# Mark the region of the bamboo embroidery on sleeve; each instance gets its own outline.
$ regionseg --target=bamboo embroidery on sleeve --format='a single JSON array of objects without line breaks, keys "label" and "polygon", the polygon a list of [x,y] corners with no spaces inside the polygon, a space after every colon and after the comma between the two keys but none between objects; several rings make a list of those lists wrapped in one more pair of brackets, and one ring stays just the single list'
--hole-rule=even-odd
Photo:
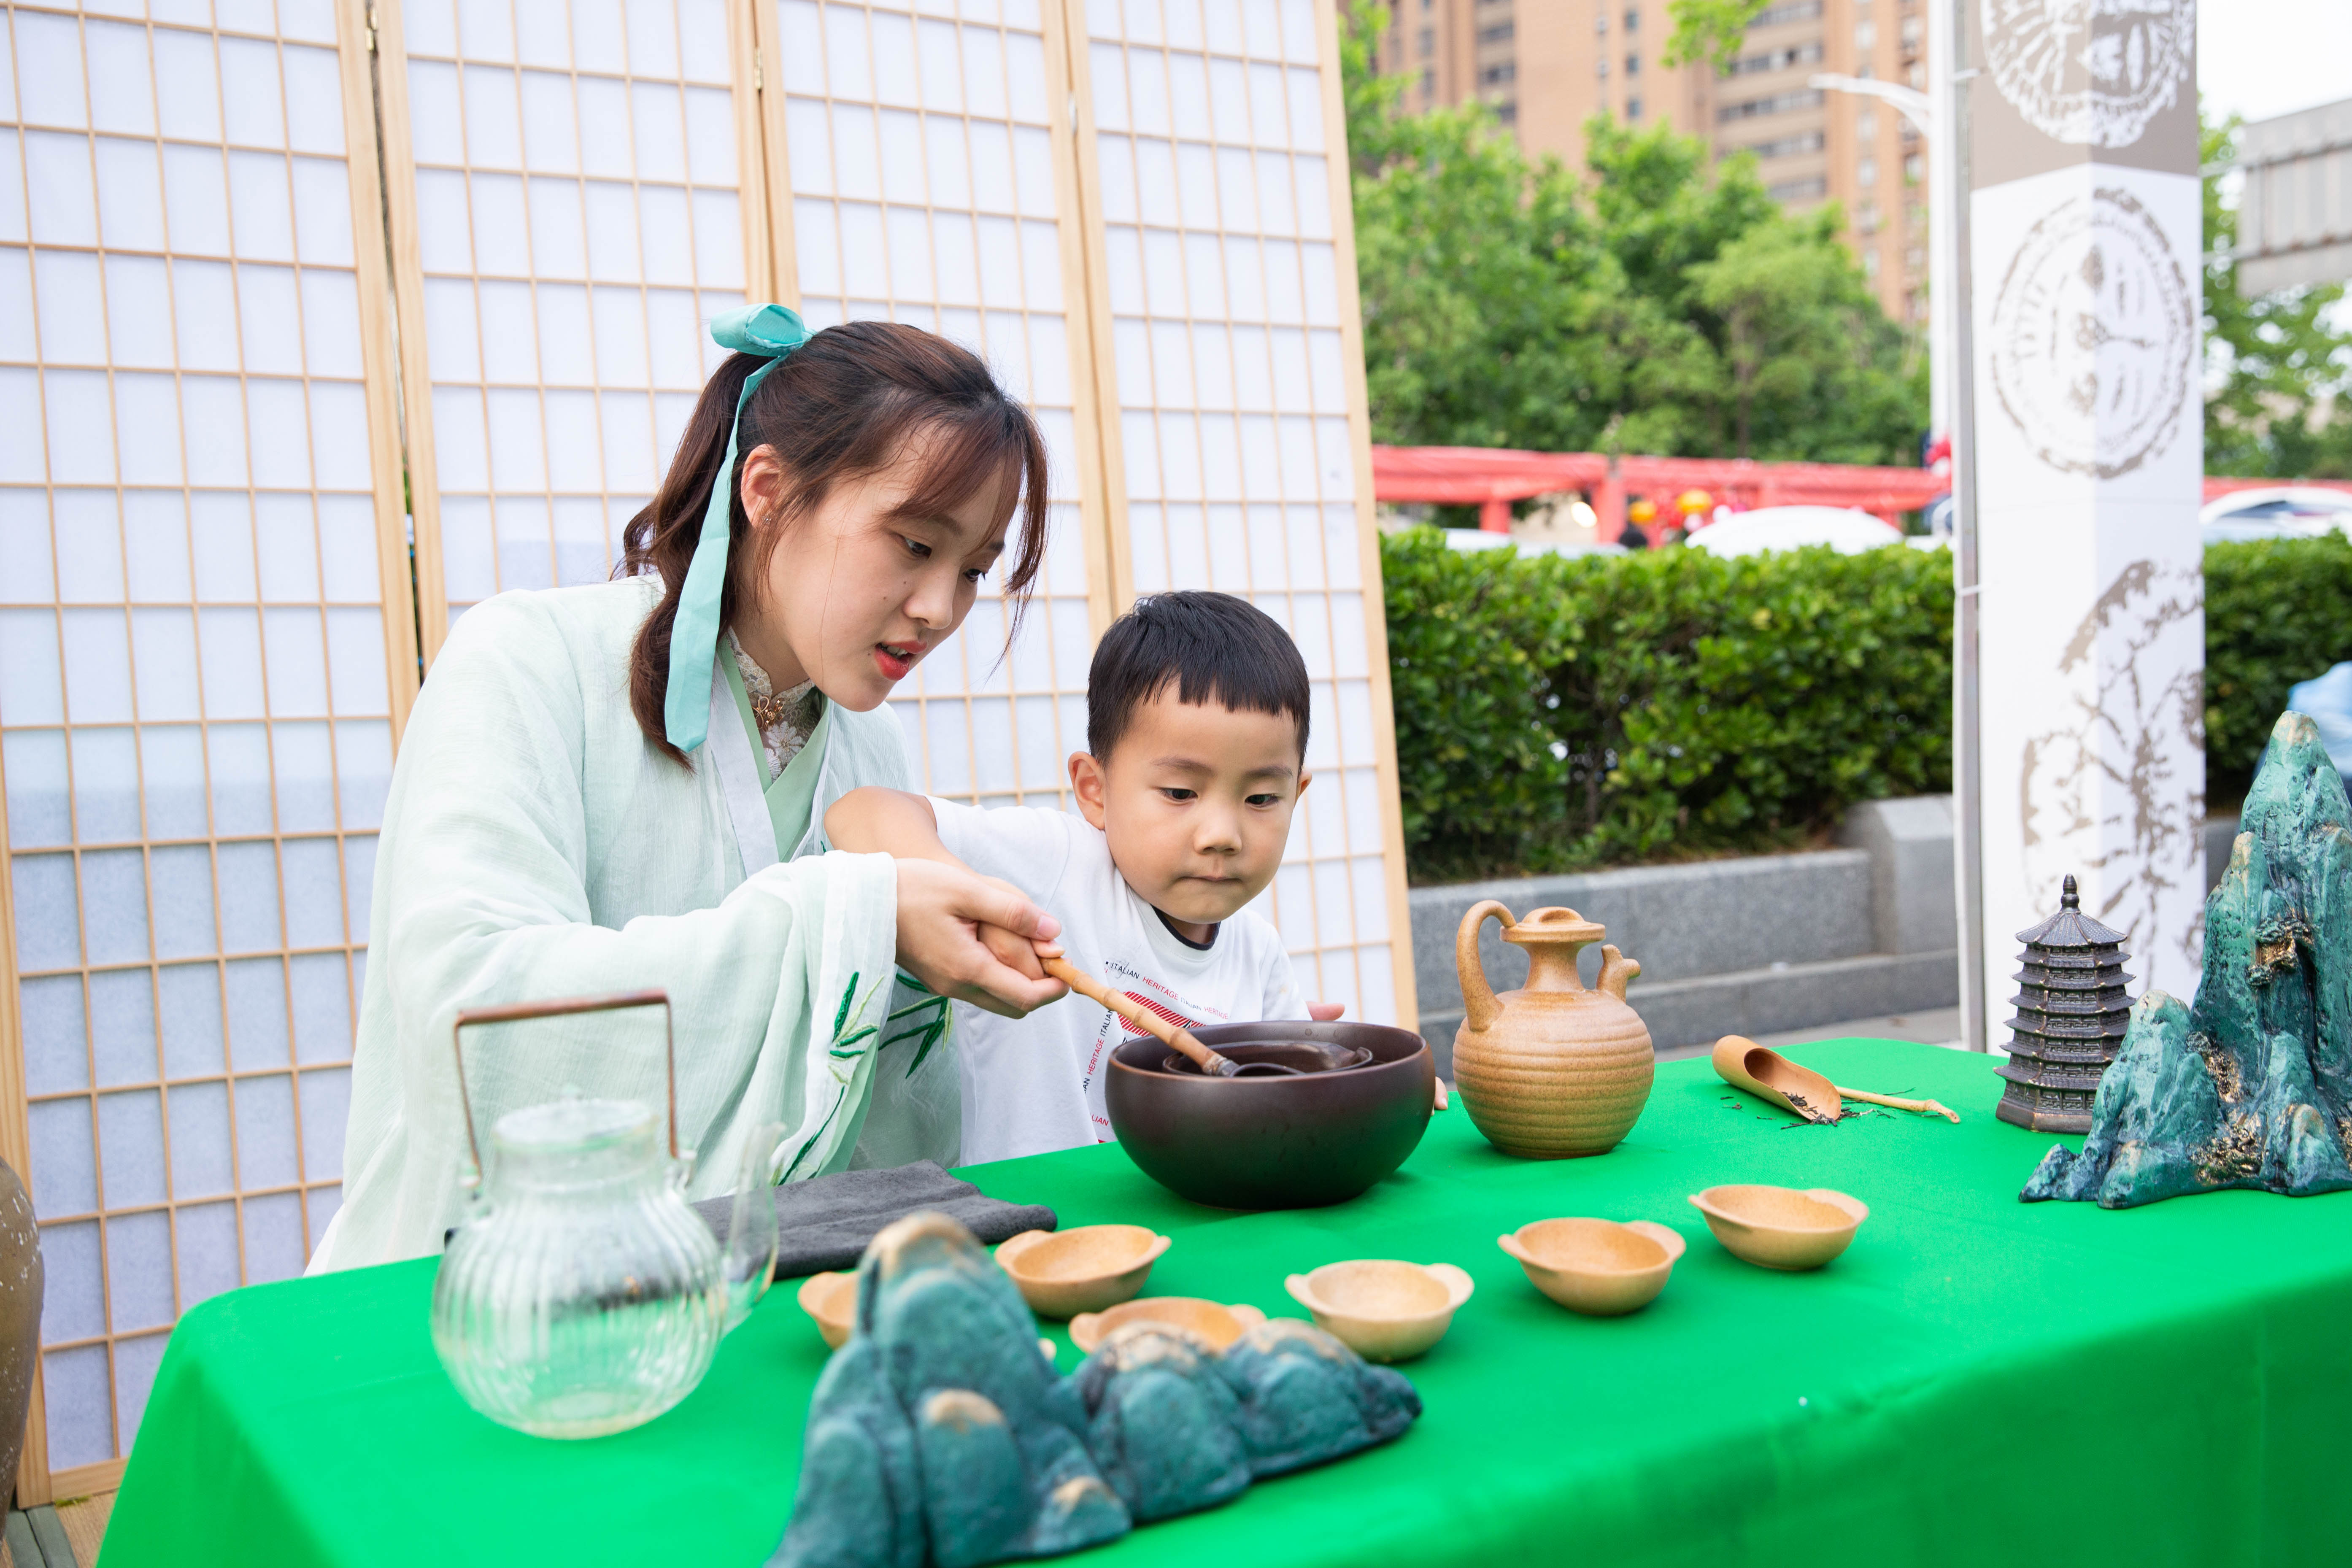
[{"label": "bamboo embroidery on sleeve", "polygon": [[813,1150],[822,1142],[849,1096],[847,1090],[855,1072],[855,1061],[873,1048],[866,1043],[879,1033],[879,1025],[851,1026],[865,1016],[877,995],[887,985],[889,977],[884,976],[860,998],[857,991],[863,972],[853,972],[843,991],[832,1027],[828,1054],[833,1059],[831,1072],[837,1087],[834,1101],[814,1132],[802,1145],[777,1181],[780,1185],[791,1181]]},{"label": "bamboo embroidery on sleeve", "polygon": [[921,1066],[936,1044],[948,1031],[950,1013],[949,998],[931,992],[922,982],[900,970],[897,977],[898,983],[919,994],[919,999],[887,1015],[884,1027],[904,1019],[914,1019],[908,1028],[883,1040],[877,1051],[909,1039],[919,1041],[903,1077],[911,1078]]}]

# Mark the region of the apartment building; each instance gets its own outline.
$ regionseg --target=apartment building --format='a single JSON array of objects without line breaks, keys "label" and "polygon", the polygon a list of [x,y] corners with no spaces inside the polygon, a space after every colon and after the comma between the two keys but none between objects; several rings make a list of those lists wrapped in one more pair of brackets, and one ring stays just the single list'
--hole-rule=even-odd
[{"label": "apartment building", "polygon": [[1927,315],[1927,151],[1914,126],[1894,109],[1865,97],[1809,87],[1812,76],[1834,72],[1926,88],[1925,0],[1777,0],[1758,16],[1728,73],[1693,64],[1668,69],[1657,63],[1673,28],[1665,0],[1391,0],[1391,28],[1381,53],[1384,69],[1412,78],[1405,106],[1414,110],[1475,100],[1487,104],[1531,155],[1550,153],[1580,163],[1585,123],[1596,112],[1638,127],[1663,124],[1707,141],[1717,160],[1749,152],[1769,191],[1790,211],[1839,202],[1847,219],[1845,237],[1891,317],[1924,325]]}]

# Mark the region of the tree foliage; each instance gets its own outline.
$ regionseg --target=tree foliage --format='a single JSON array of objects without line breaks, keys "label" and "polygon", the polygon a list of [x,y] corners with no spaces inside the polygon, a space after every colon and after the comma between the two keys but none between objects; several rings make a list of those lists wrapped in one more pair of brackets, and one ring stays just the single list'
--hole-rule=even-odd
[{"label": "tree foliage", "polygon": [[[2241,294],[2232,251],[2237,240],[2237,212],[2223,201],[2223,174],[2212,174],[2204,180],[2204,310],[2208,393],[2205,413],[2206,471],[2210,474],[2352,479],[2352,331],[2339,324],[2345,289],[2339,284],[2273,291],[2249,299]],[[2239,120],[2234,116],[2223,123],[2202,125],[2201,157],[2209,168],[2233,158]]]},{"label": "tree foliage", "polygon": [[1675,26],[1660,62],[1669,68],[1697,60],[1712,64],[1718,73],[1728,70],[1743,43],[1748,28],[1771,0],[1671,0],[1668,9]]},{"label": "tree foliage", "polygon": [[1926,414],[1925,358],[1909,334],[1885,317],[1838,234],[1835,208],[1790,218],[1769,197],[1744,156],[1709,172],[1704,144],[1661,129],[1636,132],[1598,117],[1587,126],[1587,169],[1573,172],[1551,156],[1532,163],[1479,105],[1402,113],[1400,82],[1377,74],[1372,43],[1387,30],[1387,12],[1360,1],[1352,9],[1343,59],[1368,377],[1375,439],[1387,442],[1867,462],[1914,462]]},{"label": "tree foliage", "polygon": [[1836,237],[1838,215],[1825,208],[1802,218],[1759,225],[1725,245],[1712,259],[1686,268],[1697,305],[1717,321],[1735,457],[1802,455],[1815,460],[1860,463],[1902,461],[1912,454],[1887,447],[1912,438],[1922,421],[1916,378],[1894,373],[1901,353],[1890,324]]}]

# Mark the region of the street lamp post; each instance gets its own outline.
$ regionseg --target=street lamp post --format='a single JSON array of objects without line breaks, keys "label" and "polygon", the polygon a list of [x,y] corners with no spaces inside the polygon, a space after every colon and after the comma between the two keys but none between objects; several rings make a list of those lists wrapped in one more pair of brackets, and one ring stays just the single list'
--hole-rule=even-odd
[{"label": "street lamp post", "polygon": [[1963,17],[1955,0],[1928,0],[1928,93],[1904,85],[1831,72],[1811,77],[1808,84],[1819,89],[1851,92],[1885,101],[1906,118],[1925,141],[1929,159],[1929,331],[1931,433],[1949,438],[1955,579],[1954,806],[1962,1045],[1981,1052],[1990,1044],[1983,947],[1984,910],[1979,576],[1973,405],[1969,397],[1969,265],[1961,163],[1968,134],[1961,123],[1958,66],[1964,52]]},{"label": "street lamp post", "polygon": [[1959,966],[1960,1043],[1967,1050],[1986,1051],[1990,1038],[1986,979],[1979,545],[1976,457],[1974,304],[1968,165],[1970,133],[1966,81],[1977,73],[1968,59],[1966,16],[1957,0],[1928,0],[1928,67],[1935,131],[1930,136],[1931,331],[1945,347],[1943,379],[1930,367],[1949,437],[1954,578],[1954,714],[1953,755],[1955,889]]}]

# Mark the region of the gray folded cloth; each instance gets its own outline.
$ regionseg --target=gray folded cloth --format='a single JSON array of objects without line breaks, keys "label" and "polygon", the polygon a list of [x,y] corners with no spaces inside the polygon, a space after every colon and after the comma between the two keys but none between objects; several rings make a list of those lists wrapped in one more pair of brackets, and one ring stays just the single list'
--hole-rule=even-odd
[{"label": "gray folded cloth", "polygon": [[[918,1211],[939,1210],[962,1222],[984,1245],[993,1245],[1029,1229],[1055,1229],[1058,1216],[1048,1206],[1011,1205],[986,1196],[971,1184],[950,1176],[936,1163],[927,1161],[898,1167],[845,1172],[772,1188],[781,1241],[772,1278],[788,1279],[855,1266],[875,1236],[893,1221]],[[734,1199],[732,1194],[692,1205],[725,1246]]]}]

